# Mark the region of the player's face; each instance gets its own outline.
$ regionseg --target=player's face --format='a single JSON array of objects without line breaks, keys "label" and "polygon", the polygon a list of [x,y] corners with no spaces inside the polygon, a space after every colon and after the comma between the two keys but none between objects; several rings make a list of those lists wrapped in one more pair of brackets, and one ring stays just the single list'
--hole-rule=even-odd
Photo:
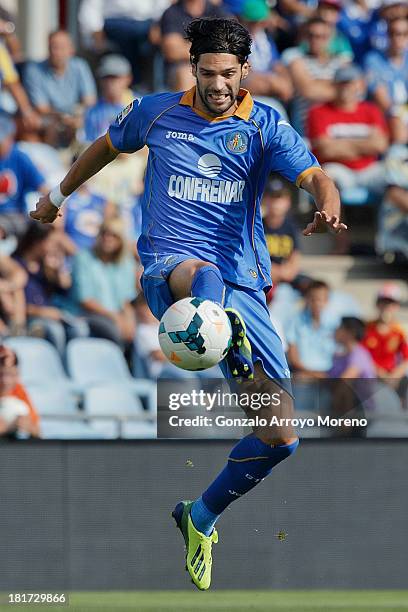
[{"label": "player's face", "polygon": [[201,55],[197,64],[192,66],[193,74],[196,78],[197,82],[197,91],[200,103],[208,113],[214,116],[218,116],[222,115],[232,108],[237,106],[237,99],[242,79],[246,77],[248,73],[248,63],[240,64],[237,56],[231,54],[219,53],[207,53]]}]

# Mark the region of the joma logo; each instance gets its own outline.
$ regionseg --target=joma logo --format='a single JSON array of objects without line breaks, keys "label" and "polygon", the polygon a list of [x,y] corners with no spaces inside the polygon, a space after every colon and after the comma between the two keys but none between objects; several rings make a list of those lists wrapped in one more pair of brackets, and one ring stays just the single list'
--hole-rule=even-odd
[{"label": "joma logo", "polygon": [[188,141],[194,141],[194,137],[193,135],[189,133],[172,131],[168,131],[166,135],[166,139],[176,139]]}]

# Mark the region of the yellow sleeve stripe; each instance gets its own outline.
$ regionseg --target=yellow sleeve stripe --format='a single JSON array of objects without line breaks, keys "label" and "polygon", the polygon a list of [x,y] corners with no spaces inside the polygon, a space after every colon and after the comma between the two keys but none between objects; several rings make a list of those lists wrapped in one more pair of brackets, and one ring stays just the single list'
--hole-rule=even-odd
[{"label": "yellow sleeve stripe", "polygon": [[110,135],[108,130],[105,136],[106,141],[109,147],[113,152],[118,153],[120,152],[112,143]]},{"label": "yellow sleeve stripe", "polygon": [[314,166],[305,170],[299,174],[297,178],[295,183],[298,188],[301,187],[301,184],[304,179],[311,174],[315,173],[316,172],[322,172],[322,171],[321,167],[315,166]]}]

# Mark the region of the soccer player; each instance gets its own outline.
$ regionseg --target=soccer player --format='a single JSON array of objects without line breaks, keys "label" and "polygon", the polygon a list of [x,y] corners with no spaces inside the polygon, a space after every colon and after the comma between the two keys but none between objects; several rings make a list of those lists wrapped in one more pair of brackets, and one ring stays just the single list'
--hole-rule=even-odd
[{"label": "soccer player", "polygon": [[[149,95],[134,101],[120,113],[106,135],[95,141],[74,164],[61,184],[40,200],[31,216],[44,223],[53,221],[66,197],[122,152],[132,153],[146,145],[150,148],[144,191],[142,233],[137,247],[144,267],[142,286],[151,311],[159,319],[173,302],[189,296],[212,300],[222,305],[230,318],[233,333],[232,344],[223,366],[225,376],[254,380],[253,384],[269,389],[269,393],[281,391],[282,410],[290,415],[293,402],[288,382],[289,372],[281,342],[270,321],[264,293],[271,286],[269,254],[266,247],[260,212],[260,202],[266,179],[272,170],[307,190],[314,198],[318,210],[304,231],[305,235],[328,230],[339,232],[347,228],[340,221],[340,204],[337,190],[294,129],[271,107],[255,102],[241,84],[248,74],[251,39],[247,30],[236,21],[220,19],[197,19],[186,28],[187,38],[191,43],[191,67],[197,85],[187,92]],[[212,545],[218,538],[214,525],[221,514],[230,503],[256,486],[276,465],[295,451],[299,441],[291,429],[257,428],[232,448],[227,464],[198,500],[178,502],[173,514],[187,547],[186,566],[195,585],[200,589],[208,589],[211,581]],[[260,418],[265,418],[272,407],[259,411]]]}]

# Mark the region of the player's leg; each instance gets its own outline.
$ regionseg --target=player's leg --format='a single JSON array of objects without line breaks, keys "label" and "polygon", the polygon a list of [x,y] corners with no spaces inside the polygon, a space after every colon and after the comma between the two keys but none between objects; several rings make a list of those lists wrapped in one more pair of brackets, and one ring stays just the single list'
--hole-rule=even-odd
[{"label": "player's leg", "polygon": [[169,289],[175,301],[191,296],[214,301],[222,306],[224,301],[225,287],[220,271],[215,265],[208,262],[195,259],[186,259],[175,267],[169,275],[168,280]]},{"label": "player's leg", "polygon": [[[193,259],[189,259],[179,264],[171,273],[168,280],[169,287],[175,300],[178,300],[190,295],[196,297],[213,301],[223,307],[225,295],[225,285],[219,269],[213,264]],[[226,358],[232,377],[249,379],[253,378],[253,364],[251,346],[246,336],[246,326],[243,318],[238,310],[231,307],[224,309],[231,323],[232,335],[231,346]]]},{"label": "player's leg", "polygon": [[[197,535],[218,538],[214,526],[219,517],[229,504],[249,491],[268,475],[276,465],[293,453],[297,448],[298,440],[291,428],[270,427],[254,428],[253,433],[239,441],[232,450],[224,468],[196,502],[180,502],[173,513],[180,527],[182,519],[194,535],[194,548],[189,543],[186,548],[191,550],[190,560],[187,556],[187,566],[194,583],[201,588],[208,588],[211,580],[211,562],[205,570],[199,568],[199,574],[205,581],[205,586],[200,583],[194,573],[199,556],[195,556],[197,550],[202,550]],[[271,397],[277,393],[281,399],[277,408],[271,405],[264,409],[259,416],[269,423],[272,416],[291,418],[293,403],[288,382],[289,372],[281,341],[271,323],[264,295],[251,292],[246,293],[227,287],[226,298],[227,304],[243,313],[248,325],[248,336],[255,351],[254,356],[257,360],[255,381],[245,383],[245,392],[268,392]],[[211,558],[211,543],[207,541],[207,558]],[[223,363],[224,372],[228,377],[228,363]],[[183,533],[186,541],[186,527]]]},{"label": "player's leg", "polygon": [[[142,286],[144,290],[147,302],[153,314],[160,319],[169,306],[174,302],[190,296],[213,301],[223,307],[225,295],[225,285],[219,269],[213,264],[183,255],[164,255],[145,269],[142,278]],[[246,337],[246,329],[244,321],[238,310],[231,308],[227,308],[226,313],[230,320],[232,331],[232,342],[227,358],[232,377],[253,378],[253,367],[251,346]]]},{"label": "player's leg", "polygon": [[[263,294],[243,291],[227,288],[226,302],[239,309],[247,321],[248,329],[248,336],[252,346],[255,363],[255,379],[253,383],[246,382],[243,388],[244,393],[268,393],[270,397],[279,397],[279,404],[270,405],[254,412],[248,408],[247,413],[252,418],[256,412],[260,419],[266,418],[268,426],[255,428],[253,433],[239,441],[232,450],[226,466],[202,496],[192,507],[192,515],[198,527],[207,532],[212,528],[221,512],[233,501],[250,490],[271,472],[272,468],[294,452],[298,444],[296,435],[291,427],[269,426],[272,417],[276,415],[280,419],[290,419],[293,412],[293,403],[289,378],[289,372],[282,344],[270,320]],[[224,365],[224,373],[228,376]]]}]

